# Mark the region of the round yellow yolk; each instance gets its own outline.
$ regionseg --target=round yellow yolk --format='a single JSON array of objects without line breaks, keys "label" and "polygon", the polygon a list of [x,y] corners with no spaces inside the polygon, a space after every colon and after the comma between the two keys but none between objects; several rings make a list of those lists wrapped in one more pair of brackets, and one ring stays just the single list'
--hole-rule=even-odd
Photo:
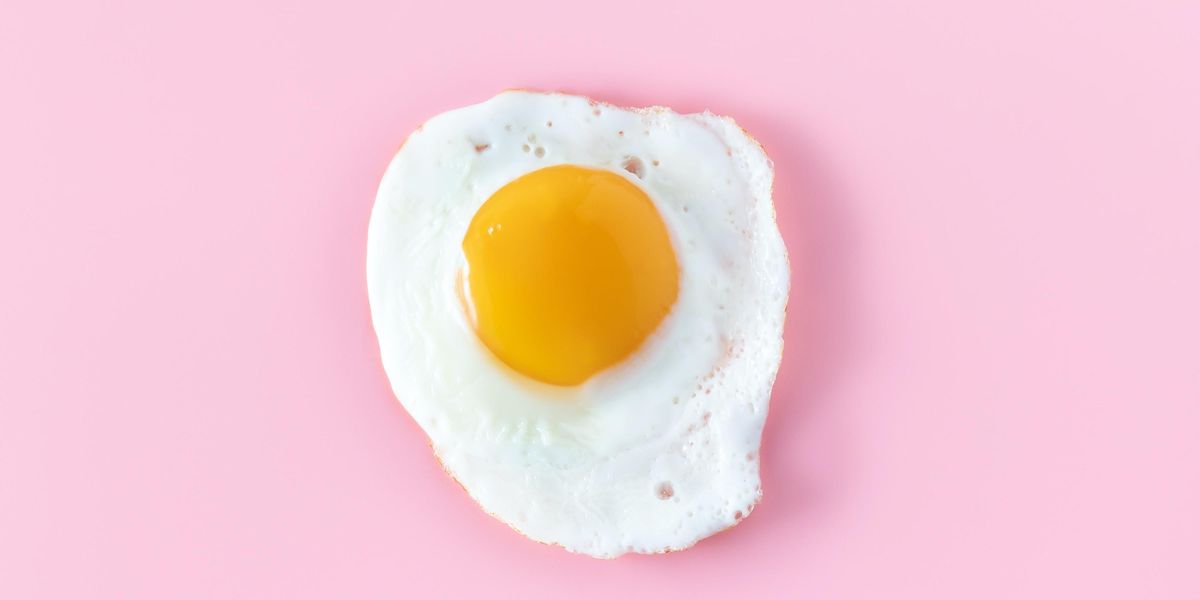
[{"label": "round yellow yolk", "polygon": [[678,291],[678,266],[665,225],[650,199],[638,186],[616,173],[562,164],[529,173],[500,188],[477,211],[462,242],[467,263],[466,290],[476,331],[487,347],[507,365],[533,379],[556,385],[575,385],[624,359],[637,349],[673,307]]}]

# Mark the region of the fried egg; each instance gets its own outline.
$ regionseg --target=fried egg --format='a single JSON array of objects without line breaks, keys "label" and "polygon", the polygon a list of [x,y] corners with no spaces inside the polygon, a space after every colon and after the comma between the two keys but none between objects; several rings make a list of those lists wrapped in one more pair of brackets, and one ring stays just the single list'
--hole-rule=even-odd
[{"label": "fried egg", "polygon": [[381,182],[368,231],[367,275],[371,312],[385,370],[398,400],[424,431],[444,468],[484,510],[531,539],[599,557],[681,550],[747,516],[761,497],[758,447],[779,360],[790,270],[771,202],[773,167],[761,147],[730,119],[709,114],[679,114],[665,108],[625,109],[566,94],[508,91],[481,103],[437,115],[411,134],[390,164]]}]

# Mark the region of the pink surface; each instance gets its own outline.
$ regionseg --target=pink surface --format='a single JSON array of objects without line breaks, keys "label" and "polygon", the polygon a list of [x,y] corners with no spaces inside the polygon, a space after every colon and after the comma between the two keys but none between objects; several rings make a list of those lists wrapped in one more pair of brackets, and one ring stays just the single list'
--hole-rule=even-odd
[{"label": "pink surface", "polygon": [[[776,12],[751,2],[493,3],[303,2],[9,2],[0,21],[0,598],[379,598],[404,596],[926,598],[1200,598],[1200,134],[1200,4],[1193,2],[828,2]],[[364,279],[365,226],[379,176],[395,148],[424,118],[513,86],[567,89],[613,101],[730,113],[760,138],[777,162],[779,218],[796,266],[785,358],[763,444],[765,500],[745,523],[684,553],[602,562],[526,541],[477,509],[431,458],[423,436],[390,395],[368,318]]]}]

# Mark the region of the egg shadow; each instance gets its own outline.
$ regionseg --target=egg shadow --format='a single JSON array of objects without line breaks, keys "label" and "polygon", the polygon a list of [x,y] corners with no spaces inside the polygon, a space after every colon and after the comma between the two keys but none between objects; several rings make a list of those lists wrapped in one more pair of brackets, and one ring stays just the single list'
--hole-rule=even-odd
[{"label": "egg shadow", "polygon": [[854,480],[853,429],[848,407],[838,401],[841,389],[852,373],[859,349],[858,332],[861,321],[860,297],[855,288],[857,250],[845,187],[840,184],[831,161],[818,142],[805,136],[799,127],[768,115],[730,109],[739,124],[762,144],[775,166],[774,198],[778,225],[788,250],[791,268],[791,286],[784,331],[784,353],[774,386],[760,450],[763,497],[751,516],[737,527],[700,543],[692,552],[699,555],[755,552],[762,548],[778,548],[781,537],[800,545],[811,536],[804,534],[834,512]]},{"label": "egg shadow", "polygon": [[857,256],[847,197],[827,154],[820,151],[819,145],[786,123],[748,118],[742,123],[761,143],[775,162],[776,180],[774,195],[779,227],[788,248],[791,265],[791,288],[784,332],[785,348],[773,392],[761,450],[764,497],[760,507],[762,524],[769,530],[785,521],[816,519],[845,491],[853,475],[852,444],[847,407],[837,405],[840,388],[854,368],[861,322],[860,297],[855,289]]},{"label": "egg shadow", "polygon": [[788,250],[791,266],[791,287],[784,332],[785,348],[772,395],[761,448],[763,498],[753,515],[736,528],[697,546],[702,553],[753,552],[765,537],[777,541],[783,535],[800,544],[809,537],[804,533],[832,514],[854,480],[853,431],[848,407],[838,401],[857,361],[862,311],[856,285],[857,248],[848,196],[828,152],[822,151],[819,141],[805,135],[800,125],[768,115],[730,108],[738,123],[759,140],[775,164],[774,198],[778,225]]},{"label": "egg shadow", "polygon": [[791,115],[768,114],[752,105],[754,101],[708,106],[702,98],[714,97],[699,90],[680,90],[671,98],[638,98],[619,90],[586,90],[596,99],[624,106],[642,106],[662,102],[683,113],[707,110],[730,115],[762,144],[775,166],[774,198],[778,225],[788,250],[791,266],[791,287],[784,332],[785,348],[772,396],[761,448],[763,498],[750,517],[735,528],[704,541],[690,551],[672,557],[754,552],[763,538],[804,540],[804,532],[830,516],[854,482],[853,422],[848,407],[838,401],[863,351],[859,333],[862,324],[861,295],[857,289],[858,241],[855,236],[849,192],[829,151],[824,150],[820,139],[806,134],[801,118]]},{"label": "egg shadow", "polygon": [[[855,236],[849,192],[831,156],[818,139],[807,135],[799,118],[766,113],[751,106],[725,105],[709,107],[698,102],[700,95],[685,91],[675,98],[654,98],[649,101],[668,103],[681,112],[696,112],[709,108],[720,114],[729,114],[762,144],[775,166],[774,198],[778,225],[788,250],[791,264],[791,287],[784,332],[785,348],[772,396],[761,448],[763,498],[750,517],[737,527],[702,542],[688,552],[671,555],[685,561],[711,554],[754,553],[756,548],[778,548],[778,539],[785,536],[802,544],[810,527],[817,527],[834,512],[853,484],[855,468],[852,414],[843,401],[843,385],[849,381],[863,350],[859,335],[862,324],[861,294],[856,288],[859,243]],[[624,106],[644,106],[642,99],[600,92],[595,98]]]}]

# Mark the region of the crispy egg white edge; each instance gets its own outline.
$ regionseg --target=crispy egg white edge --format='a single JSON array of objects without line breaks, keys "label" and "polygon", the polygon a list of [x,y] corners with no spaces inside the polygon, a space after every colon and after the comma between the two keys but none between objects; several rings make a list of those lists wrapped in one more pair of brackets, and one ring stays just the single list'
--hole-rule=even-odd
[{"label": "crispy egg white edge", "polygon": [[[789,279],[786,252],[773,217],[771,164],[759,145],[730,119],[709,114],[681,115],[660,107],[630,111],[572,96],[508,91],[488,101],[433,118],[408,140],[387,170],[372,214],[368,239],[368,289],[384,366],[397,397],[427,434],[445,468],[485,510],[531,538],[603,558],[631,551],[650,553],[682,549],[746,516],[760,497],[757,448],[782,347],[782,329]],[[629,144],[582,135],[605,164],[558,154],[552,146],[541,157],[527,151],[489,180],[472,171],[470,152],[441,152],[413,140],[451,120],[444,143],[497,143],[499,123],[528,129],[541,124],[544,114],[564,115],[597,110],[615,119],[606,126],[626,126],[635,137],[640,124],[651,123],[657,133],[713,137],[745,190],[746,264],[740,265],[753,289],[730,312],[742,311],[739,327],[749,328],[736,355],[724,357],[704,352],[699,386],[644,430],[623,436],[633,425],[630,410],[606,412],[606,404],[653,376],[657,370],[620,367],[571,392],[526,381],[508,371],[489,354],[466,324],[446,274],[461,268],[460,244],[465,222],[493,190],[527,171],[563,162],[623,172],[614,161]],[[450,175],[428,192],[469,199],[456,208],[443,205],[443,197],[419,198],[402,184],[405,178],[429,170]],[[443,368],[429,351],[440,336],[457,340],[464,348],[456,358],[485,375]],[[661,212],[682,260],[679,206],[666,206],[660,189],[624,173],[648,192]],[[400,282],[392,270],[428,253],[435,263],[430,270],[436,281]],[[656,335],[629,362],[664,358],[667,335]],[[439,224],[456,223],[447,248],[433,248]],[[605,485],[643,471],[647,472],[640,489]],[[688,275],[681,259],[681,303],[697,295],[697,285],[687,294]],[[647,500],[666,481],[673,482],[673,498]],[[660,330],[687,330],[674,310]],[[699,448],[689,459],[680,447],[686,437]],[[560,496],[530,500],[531,491],[554,490]],[[718,481],[703,469],[716,467],[730,472]],[[430,220],[429,227],[403,227],[415,220]],[[589,431],[602,431],[601,441],[586,439]],[[710,378],[712,367],[723,360],[722,370]],[[556,481],[557,469],[569,474]],[[653,158],[642,156],[646,170]]]}]

